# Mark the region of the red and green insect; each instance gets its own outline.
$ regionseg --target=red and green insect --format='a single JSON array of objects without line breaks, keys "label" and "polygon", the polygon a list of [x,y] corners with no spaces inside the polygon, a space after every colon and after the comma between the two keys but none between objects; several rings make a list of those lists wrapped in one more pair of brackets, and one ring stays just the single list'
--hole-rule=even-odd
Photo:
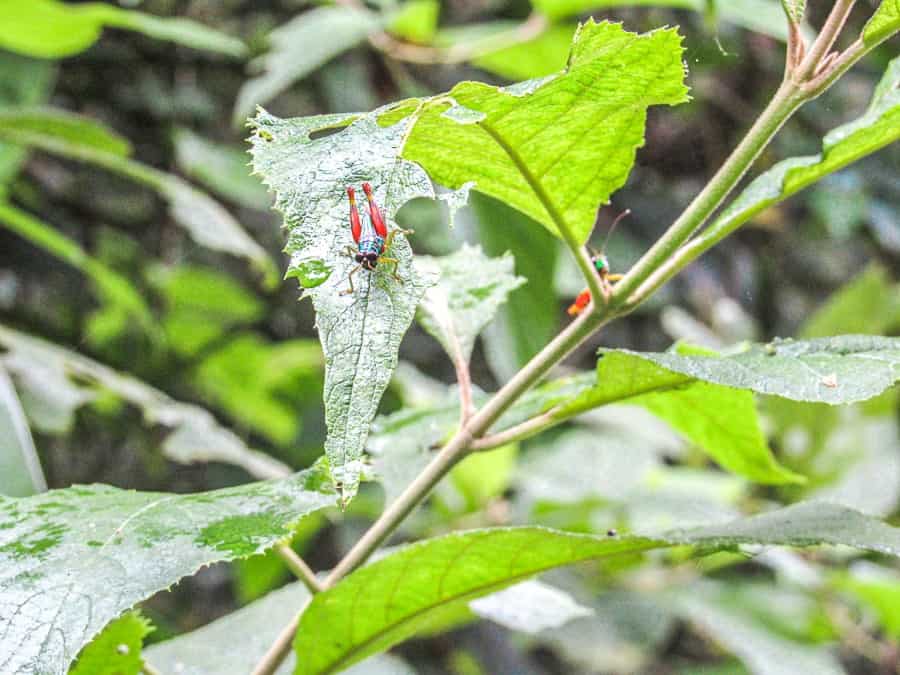
[{"label": "red and green insect", "polygon": [[[621,220],[630,214],[630,210],[626,210],[617,217],[610,227],[601,252],[592,251],[591,261],[600,279],[600,288],[608,295],[611,291],[612,282],[620,280],[624,275],[610,273],[609,263],[604,251],[610,235]],[[589,289],[584,289],[576,298],[572,305],[567,309],[567,313],[573,317],[581,314],[591,302],[591,294]]]},{"label": "red and green insect", "polygon": [[369,207],[369,219],[361,219],[356,203],[354,187],[347,187],[347,193],[350,204],[350,217],[351,233],[357,248],[346,246],[346,253],[358,263],[348,275],[349,288],[341,292],[341,296],[355,292],[351,277],[362,268],[371,272],[375,270],[379,262],[393,265],[392,277],[399,282],[403,283],[397,272],[398,260],[383,254],[390,249],[394,236],[398,233],[411,234],[412,230],[395,229],[389,232],[380,209],[375,201],[371,185],[366,182],[362,186],[367,198]]}]

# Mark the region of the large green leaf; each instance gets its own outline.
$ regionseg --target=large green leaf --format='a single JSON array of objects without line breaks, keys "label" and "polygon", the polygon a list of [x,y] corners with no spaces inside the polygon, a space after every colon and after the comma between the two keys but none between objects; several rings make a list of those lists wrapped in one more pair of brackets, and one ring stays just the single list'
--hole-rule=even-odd
[{"label": "large green leaf", "polygon": [[676,104],[687,100],[680,35],[674,30],[660,30],[642,35],[626,32],[620,24],[587,22],[581,26],[574,39],[567,69],[555,77],[502,89],[475,82],[461,82],[446,94],[415,104],[404,104],[384,118],[385,123],[411,113],[416,121],[403,148],[403,157],[419,163],[435,181],[454,189],[473,181],[477,190],[507,202],[558,234],[560,225],[569,229],[580,243],[590,235],[598,204],[606,203],[610,195],[624,184],[643,138],[647,107],[653,105]]},{"label": "large green leaf", "polygon": [[551,340],[559,329],[559,304],[553,282],[558,266],[559,251],[558,242],[548,231],[520,212],[492,198],[474,193],[471,200],[472,212],[476,215],[479,238],[488,255],[495,256],[510,252],[515,260],[517,273],[527,279],[527,283],[513,291],[493,322],[486,327],[483,337],[487,359],[498,380],[507,381]]},{"label": "large green leaf", "polygon": [[877,264],[872,264],[831,296],[824,305],[805,321],[798,334],[805,338],[826,337],[849,333],[860,334],[884,334],[894,327],[900,325],[900,285],[892,283],[885,268]]},{"label": "large green leaf", "polygon": [[900,1],[896,0],[882,0],[878,8],[864,28],[863,33],[863,40],[868,45],[877,44],[892,34],[900,30]]},{"label": "large green leaf", "polygon": [[548,76],[564,68],[571,46],[573,33],[577,27],[573,24],[551,26],[539,35],[529,41],[515,44],[482,55],[472,61],[475,66],[511,80],[535,78]]},{"label": "large green leaf", "polygon": [[285,396],[286,391],[296,388],[303,377],[320,379],[322,367],[321,349],[315,340],[285,340],[274,344],[253,333],[246,333],[235,338],[205,358],[196,370],[196,379],[200,389],[229,412],[230,416],[277,443],[287,444],[296,438],[299,423],[296,402]]},{"label": "large green leaf", "polygon": [[22,497],[46,490],[46,482],[21,404],[5,368],[0,363],[0,495]]},{"label": "large green leaf", "polygon": [[14,0],[0,0],[0,47],[26,55],[44,58],[60,58],[81,52],[96,42],[105,26],[137,31],[157,39],[172,41],[189,47],[218,52],[238,57],[245,53],[245,47],[241,41],[188,19],[180,18],[163,18],[98,2],[74,4],[49,0],[29,0],[25,3]]},{"label": "large green leaf", "polygon": [[25,147],[34,147],[51,153],[100,166],[143,184],[156,191],[168,202],[173,219],[185,228],[193,239],[202,246],[244,257],[254,263],[272,283],[276,274],[274,264],[262,247],[256,243],[222,205],[178,177],[142,164],[128,158],[129,143],[93,120],[52,108],[5,108],[0,111],[0,140]]},{"label": "large green leaf", "polygon": [[645,360],[635,353],[610,351],[602,354],[597,367],[597,384],[564,406],[557,413],[565,415],[617,401],[625,402],[643,406],[707,452],[723,467],[737,474],[762,483],[801,482],[802,478],[779,466],[769,450],[759,424],[752,392],[702,381],[680,371],[676,372],[651,360]]},{"label": "large green leaf", "polygon": [[149,621],[138,612],[134,611],[125,614],[107,625],[82,651],[75,666],[69,671],[69,675],[140,675],[143,671],[143,660],[141,652],[144,639],[153,629]]},{"label": "large green leaf", "polygon": [[153,266],[148,275],[150,281],[165,300],[165,311],[161,322],[166,335],[167,346],[182,355],[192,356],[213,341],[239,326],[250,324],[260,319],[264,313],[263,303],[238,282],[232,275],[203,267],[197,267],[181,263],[173,266]]},{"label": "large green leaf", "polygon": [[418,311],[418,319],[424,329],[437,339],[455,362],[468,363],[476,338],[481,331],[493,318],[500,306],[504,304],[509,293],[526,281],[513,273],[514,261],[509,255],[492,259],[485,256],[479,247],[464,246],[455,253],[439,258],[420,258],[424,262],[433,264],[440,270],[440,281],[427,290]]},{"label": "large green leaf", "polygon": [[900,57],[896,57],[891,63],[876,89],[867,112],[856,120],[832,130],[824,137],[822,153],[818,155],[790,158],[782,161],[758,177],[735,199],[715,222],[701,236],[702,240],[718,241],[747,221],[770,206],[787,198],[820,179],[900,139]]},{"label": "large green leaf", "polygon": [[341,5],[315,8],[302,13],[291,21],[273,30],[269,36],[271,51],[253,63],[260,70],[264,70],[262,74],[246,82],[239,93],[234,112],[235,119],[240,121],[253,112],[256,106],[265,103],[292,84],[339,54],[363,41],[368,35],[381,27],[379,16],[367,10]]},{"label": "large green leaf", "polygon": [[75,656],[106,624],[126,609],[208,564],[257,554],[289,536],[294,526],[307,514],[336,503],[323,471],[313,468],[280,480],[190,495],[134,492],[101,485],[78,486],[21,499],[0,498],[0,561],[4,573],[0,579],[0,669],[9,673],[62,674]]},{"label": "large green leaf", "polygon": [[477,530],[453,534],[412,544],[354,572],[331,589],[314,597],[302,616],[294,645],[297,658],[296,675],[322,675],[336,672],[415,634],[460,605],[555,567],[590,560],[672,546],[689,545],[701,547],[706,551],[727,550],[747,544],[806,546],[822,544],[843,545],[900,556],[900,530],[853,510],[829,504],[811,502],[716,526],[676,531],[652,538],[633,536],[598,537],[530,527]]},{"label": "large green leaf", "polygon": [[[859,335],[849,335],[830,338],[821,338],[804,341],[780,340],[764,345],[752,345],[742,351],[723,357],[678,354],[674,352],[658,353],[643,353],[620,350],[616,352],[652,362],[671,372],[675,380],[681,375],[717,384],[800,401],[819,402],[835,405],[863,401],[882,393],[900,379],[900,338]],[[618,401],[620,395],[611,391],[610,398]],[[628,386],[623,380],[621,392],[626,394]]]},{"label": "large green leaf", "polygon": [[[292,255],[288,276],[297,277],[315,306],[317,326],[325,357],[324,395],[328,433],[325,448],[336,483],[347,501],[356,493],[362,464],[361,460],[370,425],[396,364],[399,344],[426,289],[436,281],[433,270],[414,263],[410,245],[402,234],[395,237],[388,255],[398,261],[397,273],[402,281],[393,278],[386,263],[373,272],[359,270],[355,277],[355,291],[347,295],[349,273],[358,265],[345,251],[353,242],[349,228],[346,188],[370,181],[390,229],[395,229],[394,215],[401,206],[415,197],[434,197],[432,185],[420,167],[397,158],[409,121],[382,128],[375,122],[380,111],[358,116],[337,115],[281,120],[262,111],[255,117],[252,153],[255,170],[276,193],[276,207],[282,212],[289,231],[288,250]],[[348,125],[344,130],[313,140],[311,134]]]},{"label": "large green leaf", "polygon": [[[264,597],[222,618],[191,632],[151,646],[144,650],[147,660],[163,673],[176,675],[247,675],[260,660],[277,636],[282,627],[292,620],[300,607],[309,600],[309,593],[301,583],[296,582],[268,594]],[[378,655],[345,671],[349,675],[413,675],[414,671],[400,659],[386,655]],[[291,654],[275,673],[285,675],[293,671],[294,659]]]},{"label": "large green leaf", "polygon": [[0,354],[0,361],[15,377],[32,424],[44,431],[62,433],[70,428],[74,410],[92,400],[101,392],[111,393],[140,408],[147,422],[167,427],[172,430],[163,443],[163,450],[170,459],[184,463],[219,461],[241,466],[250,474],[260,478],[282,477],[291,471],[285,465],[263,453],[249,449],[238,436],[218,423],[209,412],[200,407],[175,401],[162,392],[132,377],[122,374],[79,354],[0,325],[0,344],[7,352]]}]

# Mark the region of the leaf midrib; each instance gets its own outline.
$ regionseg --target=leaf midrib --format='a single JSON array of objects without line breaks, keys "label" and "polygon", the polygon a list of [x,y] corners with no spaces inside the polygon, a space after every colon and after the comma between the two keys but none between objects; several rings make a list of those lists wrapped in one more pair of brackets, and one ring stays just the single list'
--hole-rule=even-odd
[{"label": "leaf midrib", "polygon": [[624,541],[638,541],[638,546],[608,554],[597,554],[574,557],[564,562],[558,562],[534,568],[530,571],[505,577],[502,581],[495,581],[483,584],[453,598],[433,602],[414,612],[406,615],[383,631],[375,633],[370,637],[355,645],[336,661],[324,665],[322,670],[308,671],[313,675],[329,675],[337,673],[353,664],[357,655],[368,647],[431,611],[442,606],[448,606],[453,603],[460,603],[480,597],[494,590],[498,590],[555,568],[593,559],[610,558],[620,555],[628,555],[664,547],[671,547],[683,545],[662,540],[654,540],[641,537],[635,537],[630,539],[620,538],[620,544]]}]

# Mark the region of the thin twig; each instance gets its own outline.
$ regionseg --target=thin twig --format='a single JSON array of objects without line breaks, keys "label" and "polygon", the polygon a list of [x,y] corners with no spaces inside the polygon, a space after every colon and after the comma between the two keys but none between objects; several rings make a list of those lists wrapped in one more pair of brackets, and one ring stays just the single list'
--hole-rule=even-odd
[{"label": "thin twig", "polygon": [[470,445],[470,450],[474,452],[481,452],[495,449],[504,445],[531,437],[547,429],[560,423],[568,418],[561,418],[556,416],[557,408],[553,408],[510,428],[483,437],[474,441]]},{"label": "thin twig", "polygon": [[465,425],[475,412],[473,401],[471,376],[468,362],[462,358],[454,358],[453,360],[456,373],[460,400],[460,426]]},{"label": "thin twig", "polygon": [[451,65],[467,62],[496,51],[533,40],[546,30],[549,24],[545,16],[533,12],[525,21],[506,31],[499,32],[478,40],[449,47],[440,47],[414,44],[402,41],[383,31],[372,34],[369,38],[370,45],[390,58],[406,62],[425,65]]},{"label": "thin twig", "polygon": [[146,660],[142,660],[141,671],[145,675],[162,675],[161,671],[156,668],[150,664]]},{"label": "thin twig", "polygon": [[252,671],[251,675],[273,675],[284,661],[291,649],[292,643],[300,622],[300,618],[313,597],[309,596],[292,619],[282,630],[276,639]]},{"label": "thin twig", "polygon": [[293,550],[289,544],[283,542],[275,545],[275,551],[282,559],[291,571],[306,587],[313,594],[323,591],[322,586],[315,573],[299,555]]}]

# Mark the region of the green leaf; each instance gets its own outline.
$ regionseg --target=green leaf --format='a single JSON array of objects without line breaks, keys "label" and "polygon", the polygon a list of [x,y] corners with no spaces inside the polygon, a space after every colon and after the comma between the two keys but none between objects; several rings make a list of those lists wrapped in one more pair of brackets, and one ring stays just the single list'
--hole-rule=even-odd
[{"label": "green leaf", "polygon": [[47,487],[37,452],[22,408],[12,383],[1,362],[0,364],[0,495],[15,497],[22,497],[45,491]]},{"label": "green leaf", "polygon": [[222,198],[249,208],[265,211],[271,207],[272,200],[258,180],[252,177],[247,154],[244,150],[213,142],[194,133],[187,129],[178,129],[174,135],[176,162],[181,170],[190,178],[202,184]]},{"label": "green leaf", "polygon": [[531,40],[512,45],[476,58],[472,61],[473,65],[511,80],[521,80],[549,76],[565,68],[572,41],[573,33],[576,27],[572,25],[556,25],[549,28]]},{"label": "green leaf", "polygon": [[[0,109],[10,106],[33,106],[44,102],[49,95],[55,75],[55,69],[51,63],[6,52],[0,54]],[[25,159],[26,151],[19,146],[0,143],[0,189],[16,175]]]},{"label": "green leaf", "polygon": [[69,56],[85,50],[97,41],[104,27],[122,28],[136,31],[157,39],[172,41],[186,46],[240,57],[244,55],[245,47],[242,42],[191,20],[180,18],[162,18],[102,3],[87,3],[73,4],[48,0],[30,0],[24,3],[9,1],[0,3],[0,47],[22,54],[44,58],[59,58]]},{"label": "green leaf", "polygon": [[839,573],[832,583],[838,589],[853,595],[863,604],[872,608],[878,617],[879,624],[891,639],[896,640],[900,637],[900,579],[894,570],[868,562],[860,562],[853,565],[847,573]]},{"label": "green leaf", "polygon": [[[301,583],[297,582],[279,589],[252,603],[196,630],[148,647],[145,651],[148,660],[162,672],[181,675],[246,675],[251,672],[276,638],[281,629],[294,618],[298,610],[309,598],[309,593]],[[388,655],[378,655],[346,671],[347,675],[414,675],[414,671],[401,659]],[[276,671],[277,675],[285,675],[293,670],[294,656],[290,654],[283,665]]]},{"label": "green leaf", "polygon": [[90,119],[50,108],[36,109],[7,109],[0,114],[0,140],[27,147],[34,147],[54,154],[99,166],[141,183],[158,192],[169,204],[172,217],[183,226],[197,243],[208,248],[247,258],[273,282],[275,275],[274,264],[262,247],[254,241],[222,205],[176,176],[160,171],[127,158],[127,147],[122,140]]},{"label": "green leaf", "polygon": [[[414,164],[396,159],[409,122],[382,128],[375,122],[380,111],[359,116],[334,115],[283,121],[262,111],[255,117],[252,153],[255,170],[276,193],[276,208],[281,211],[289,230],[287,250],[292,254],[288,276],[297,276],[314,305],[319,336],[325,356],[325,407],[328,432],[325,448],[336,484],[340,487],[345,502],[356,494],[369,427],[396,364],[399,345],[427,288],[435,282],[433,271],[414,262],[410,245],[402,234],[395,237],[387,254],[396,260],[400,282],[391,275],[389,263],[380,265],[375,271],[357,270],[354,293],[342,294],[348,287],[348,276],[358,265],[345,251],[353,242],[349,228],[346,188],[370,181],[390,230],[396,229],[394,217],[399,207],[415,197],[435,197],[428,177]],[[312,132],[347,127],[323,138],[310,139]]]},{"label": "green leaf", "polygon": [[484,453],[475,453],[453,468],[449,476],[453,485],[463,497],[469,510],[478,510],[490,500],[503,494],[508,487],[516,462],[519,447],[515,444],[509,444]]},{"label": "green leaf", "polygon": [[476,194],[472,198],[472,208],[477,217],[479,238],[488,255],[497,256],[509,251],[515,260],[517,272],[529,281],[511,293],[506,304],[500,310],[495,321],[487,327],[483,336],[486,355],[491,368],[501,381],[508,380],[537,353],[559,330],[559,304],[554,285],[549,281],[555,278],[559,255],[558,242],[548,231],[520,212],[495,199]]},{"label": "green leaf", "polygon": [[427,43],[431,41],[436,33],[440,10],[440,3],[436,0],[406,0],[388,24],[390,32],[400,37],[419,43]]},{"label": "green leaf", "polygon": [[401,155],[421,165],[435,181],[454,190],[471,181],[479,192],[491,195],[524,212],[558,235],[560,226],[568,228],[579,242],[585,242],[593,225],[598,204],[605,204],[612,193],[624,184],[643,136],[647,108],[651,105],[676,104],[687,100],[680,38],[675,30],[660,30],[641,35],[626,32],[620,24],[586,22],[575,35],[567,70],[555,77],[501,89],[474,82],[461,82],[445,95],[421,102],[418,108],[402,107],[383,118],[382,124],[412,113],[415,121]]},{"label": "green leaf", "polygon": [[900,56],[892,61],[877,88],[867,111],[863,116],[828,133],[823,140],[823,152],[818,155],[785,159],[758,177],[735,199],[715,222],[701,236],[703,241],[718,241],[770,206],[780,202],[820,179],[900,139]]},{"label": "green leaf", "polygon": [[117,317],[123,322],[136,321],[141,328],[149,334],[156,334],[157,328],[151,312],[141,295],[129,280],[85,252],[82,247],[49,225],[7,203],[0,197],[0,223],[29,241],[84,273],[95,285],[103,307],[100,311]]},{"label": "green leaf", "polygon": [[[692,356],[675,353],[643,353],[620,350],[608,352],[606,358],[613,353],[625,354],[652,362],[669,371],[673,385],[677,386],[680,375],[712,383],[800,401],[828,403],[834,405],[863,401],[882,393],[900,379],[900,338],[859,335],[849,335],[838,337],[796,341],[790,339],[780,340],[764,345],[751,345],[744,350],[727,356]],[[614,400],[636,390],[623,381],[618,391],[611,389],[607,399]]]},{"label": "green leaf", "polygon": [[578,410],[586,410],[609,402],[618,401],[642,406],[669,424],[683,436],[703,449],[725,469],[760,483],[778,484],[804,481],[803,477],[782,468],[771,454],[761,430],[752,393],[696,379],[679,371],[675,371],[653,360],[657,356],[678,356],[674,354],[653,355],[647,360],[636,352],[602,352],[597,368],[597,385],[562,407],[558,414],[566,416]]},{"label": "green leaf", "polygon": [[884,267],[873,263],[829,298],[827,302],[808,318],[801,328],[799,334],[803,338],[825,337],[843,334],[884,334],[900,323],[900,285],[892,283]]},{"label": "green leaf", "polygon": [[132,149],[128,140],[89,118],[62,110],[48,107],[25,108],[21,107],[1,107],[0,112],[0,130],[9,135],[15,134],[11,141],[25,145],[43,143],[50,152],[49,145],[58,148],[57,152],[64,152],[67,147],[74,145],[81,146],[104,153],[121,157],[130,156]]},{"label": "green leaf", "polygon": [[262,478],[282,477],[291,471],[285,465],[263,453],[250,449],[231,431],[219,425],[209,412],[197,406],[182,403],[134,378],[119,373],[79,354],[0,325],[0,345],[8,351],[0,356],[0,363],[15,376],[24,402],[32,402],[25,407],[34,425],[44,431],[60,433],[69,429],[75,409],[95,398],[102,392],[111,393],[141,409],[146,422],[167,427],[172,431],[163,442],[163,451],[170,459],[183,463],[218,461],[240,466],[252,475]]},{"label": "green leaf", "polygon": [[493,318],[499,307],[504,304],[509,293],[524,283],[524,278],[514,276],[514,259],[508,255],[492,259],[485,256],[479,247],[464,246],[455,253],[439,258],[422,256],[418,259],[427,265],[432,263],[440,271],[440,281],[427,290],[417,313],[418,321],[427,332],[436,338],[455,362],[468,363],[478,334]]},{"label": "green leaf", "polygon": [[234,121],[241,121],[259,105],[263,104],[337,55],[355,46],[381,27],[379,16],[367,10],[339,5],[315,8],[305,12],[272,31],[268,37],[272,47],[267,54],[253,62],[253,66],[264,73],[247,81],[239,92],[234,112]]},{"label": "green leaf", "polygon": [[154,630],[151,623],[136,610],[125,614],[107,625],[82,651],[75,666],[69,671],[69,675],[140,675],[143,671],[143,659],[141,653],[144,638]]},{"label": "green leaf", "polygon": [[871,46],[879,43],[900,29],[900,0],[882,0],[874,14],[864,27],[862,35],[864,43]]},{"label": "green leaf", "polygon": [[781,0],[784,10],[791,22],[800,24],[803,21],[806,9],[806,0]]},{"label": "green leaf", "polygon": [[772,631],[770,627],[737,608],[726,606],[706,584],[695,583],[685,592],[675,594],[675,604],[682,614],[701,630],[739,658],[754,675],[780,675],[784,673],[815,673],[825,675],[843,675],[845,672],[840,663],[826,648],[802,643],[783,637]]},{"label": "green leaf", "polygon": [[[710,5],[714,5],[714,16],[730,23],[782,40],[787,40],[787,31],[782,10],[777,0],[730,0],[714,3],[710,0],[533,0],[532,4],[542,13],[553,19],[558,19],[590,11],[618,7],[667,7],[692,10],[704,15],[709,15]],[[782,0],[796,4],[802,0]]]},{"label": "green leaf", "polygon": [[173,267],[155,266],[149,273],[150,281],[161,293],[165,302],[166,309],[162,322],[168,346],[183,355],[193,355],[213,340],[223,335],[228,329],[255,322],[263,316],[264,307],[261,301],[227,274],[208,268],[180,264]]},{"label": "green leaf", "polygon": [[823,544],[845,545],[900,556],[900,529],[846,508],[824,503],[802,503],[791,507],[721,525],[673,532],[651,539],[637,536],[598,537],[530,527],[477,530],[452,534],[411,544],[358,570],[332,588],[315,596],[303,614],[293,647],[297,656],[296,675],[322,675],[336,672],[408,638],[460,605],[561,565],[672,546],[693,545],[708,551],[727,550],[746,544],[808,546]]},{"label": "green leaf", "polygon": [[4,570],[0,591],[4,610],[0,615],[0,661],[8,672],[63,672],[84,644],[88,643],[108,622],[133,605],[211,563],[259,554],[287,537],[303,516],[336,503],[321,469],[315,467],[278,481],[256,483],[203,493],[184,495],[128,491],[102,485],[78,486],[22,499],[0,498],[0,557]]},{"label": "green leaf", "polygon": [[299,421],[295,402],[284,396],[284,389],[290,390],[303,377],[321,376],[322,356],[318,343],[312,340],[290,340],[272,344],[252,332],[238,336],[208,356],[197,369],[196,376],[199,387],[209,398],[217,402],[234,418],[276,443],[287,444],[296,438]]}]

